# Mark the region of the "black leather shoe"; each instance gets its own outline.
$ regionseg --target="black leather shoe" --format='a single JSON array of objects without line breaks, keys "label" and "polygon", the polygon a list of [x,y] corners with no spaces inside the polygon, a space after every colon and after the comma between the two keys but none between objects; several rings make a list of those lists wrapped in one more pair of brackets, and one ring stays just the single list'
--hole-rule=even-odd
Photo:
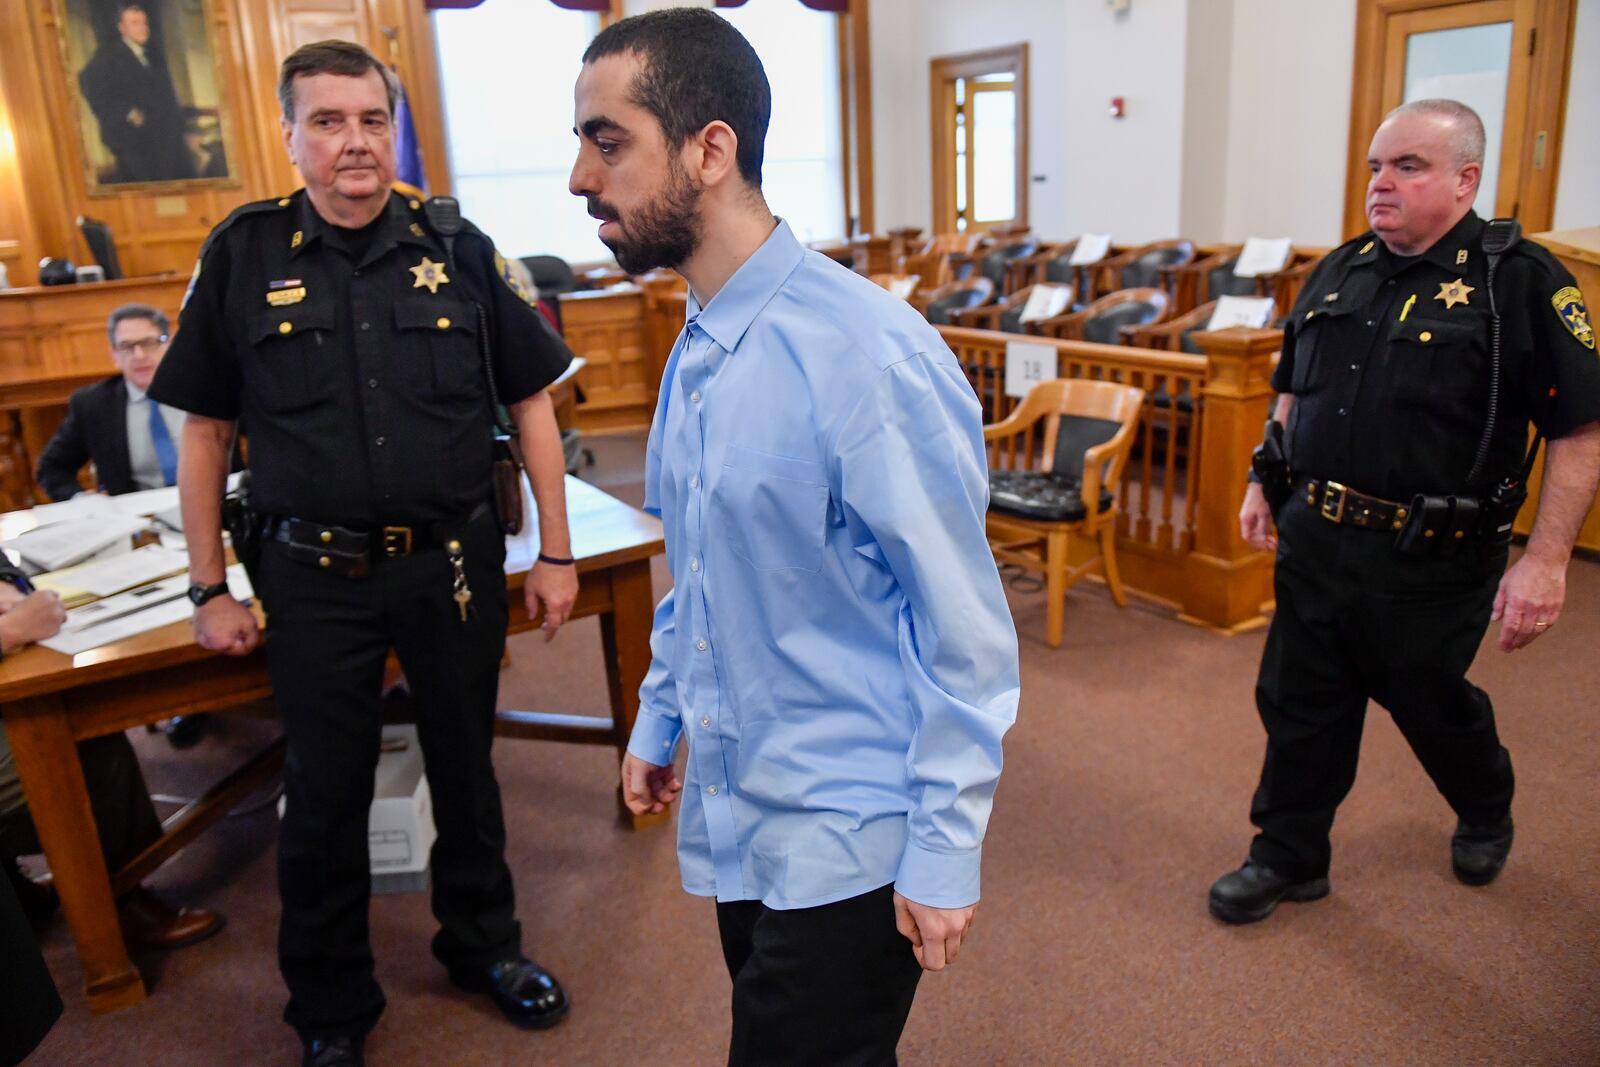
[{"label": "black leather shoe", "polygon": [[1505,864],[1513,843],[1514,831],[1512,819],[1508,816],[1497,822],[1476,826],[1460,821],[1452,838],[1451,849],[1453,871],[1458,880],[1470,886],[1485,886],[1497,877]]},{"label": "black leather shoe", "polygon": [[505,1016],[518,1026],[533,1029],[542,1029],[555,1025],[567,1016],[569,1008],[568,998],[555,978],[539,966],[522,956],[478,970],[454,969],[450,971],[451,980],[459,987],[469,991],[487,993]]},{"label": "black leather shoe", "polygon": [[182,750],[193,747],[201,740],[206,728],[208,716],[204,714],[173,716],[163,731],[173,748]]},{"label": "black leather shoe", "polygon": [[363,1036],[346,1036],[330,1039],[317,1039],[304,1042],[304,1052],[301,1067],[364,1067]]},{"label": "black leather shoe", "polygon": [[1242,867],[1219,878],[1209,890],[1209,911],[1218,919],[1233,924],[1243,924],[1259,921],[1270,915],[1281,901],[1308,902],[1327,896],[1330,886],[1326,877],[1297,882],[1283,876],[1266,867],[1249,860]]}]

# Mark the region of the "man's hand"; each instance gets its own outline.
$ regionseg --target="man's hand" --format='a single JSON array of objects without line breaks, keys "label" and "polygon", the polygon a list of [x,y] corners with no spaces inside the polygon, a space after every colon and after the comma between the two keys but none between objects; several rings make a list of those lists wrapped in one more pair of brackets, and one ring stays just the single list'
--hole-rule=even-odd
[{"label": "man's hand", "polygon": [[1254,548],[1265,551],[1275,550],[1277,542],[1275,524],[1270,507],[1265,498],[1261,484],[1252,482],[1247,485],[1245,497],[1239,513],[1240,531],[1244,540]]},{"label": "man's hand", "polygon": [[142,127],[144,123],[144,114],[140,108],[131,108],[127,114],[127,121],[132,125],[136,127]]},{"label": "man's hand", "polygon": [[19,604],[25,599],[26,595],[14,585],[9,582],[0,581],[0,614],[3,614]]},{"label": "man's hand", "polygon": [[896,891],[893,896],[897,930],[911,942],[916,959],[925,970],[938,971],[955,961],[972,925],[977,905],[951,909],[930,907],[909,900]]},{"label": "man's hand", "polygon": [[542,603],[544,614],[542,628],[547,642],[553,639],[557,630],[570,616],[578,591],[578,579],[575,566],[536,562],[524,585],[525,605],[530,618],[536,616]]},{"label": "man's hand", "polygon": [[197,643],[205,649],[235,656],[242,656],[252,651],[260,643],[260,629],[253,613],[230,595],[219,595],[197,608],[192,623]]},{"label": "man's hand", "polygon": [[1541,558],[1529,552],[1525,554],[1501,577],[1490,620],[1503,620],[1497,646],[1503,651],[1508,652],[1527,646],[1557,621],[1564,603],[1566,566],[1562,563]]},{"label": "man's hand", "polygon": [[649,763],[627,752],[621,766],[621,780],[624,802],[630,812],[637,815],[661,813],[673,803],[681,793],[682,783],[676,776],[671,765],[661,766]]},{"label": "man's hand", "polygon": [[52,591],[36,591],[13,603],[0,617],[0,651],[9,654],[31,643],[56,634],[64,623],[66,615],[58,594]]}]

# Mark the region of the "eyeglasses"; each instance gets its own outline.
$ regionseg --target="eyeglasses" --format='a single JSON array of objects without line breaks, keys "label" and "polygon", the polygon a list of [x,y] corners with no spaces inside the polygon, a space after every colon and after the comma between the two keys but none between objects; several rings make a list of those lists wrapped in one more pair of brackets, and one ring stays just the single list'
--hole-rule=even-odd
[{"label": "eyeglasses", "polygon": [[160,346],[166,343],[169,339],[168,335],[163,334],[158,336],[135,339],[115,343],[114,349],[118,354],[130,355],[136,350],[140,350],[148,354],[157,351]]}]

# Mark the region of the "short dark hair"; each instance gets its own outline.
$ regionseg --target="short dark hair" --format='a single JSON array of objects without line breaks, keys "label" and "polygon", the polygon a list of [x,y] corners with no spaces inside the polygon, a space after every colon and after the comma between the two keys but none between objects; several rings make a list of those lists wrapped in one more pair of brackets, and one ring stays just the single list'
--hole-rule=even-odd
[{"label": "short dark hair", "polygon": [[108,337],[114,346],[116,339],[115,335],[117,327],[121,322],[136,319],[143,319],[151,321],[163,336],[170,335],[170,321],[167,315],[157,308],[139,303],[129,303],[116,308],[109,316],[107,325]]},{"label": "short dark hair", "polygon": [[379,71],[386,88],[389,112],[393,116],[399,92],[399,84],[394,74],[369,51],[358,43],[331,39],[303,45],[286,57],[280,69],[277,92],[284,120],[293,123],[295,102],[293,82],[297,77],[321,74],[332,74],[351,77],[360,77],[370,70]]},{"label": "short dark hair", "polygon": [[639,55],[644,67],[628,90],[633,101],[656,117],[668,142],[674,150],[713,121],[723,120],[737,137],[737,161],[740,174],[753,187],[760,188],[765,139],[771,115],[771,90],[762,63],[748,41],[726,20],[704,8],[667,8],[620,20],[596,35],[582,56],[584,64],[600,58],[630,52]]}]

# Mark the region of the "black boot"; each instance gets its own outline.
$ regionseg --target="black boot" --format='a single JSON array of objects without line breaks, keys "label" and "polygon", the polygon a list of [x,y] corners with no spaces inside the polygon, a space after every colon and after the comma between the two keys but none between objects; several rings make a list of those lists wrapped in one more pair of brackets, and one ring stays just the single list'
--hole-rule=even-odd
[{"label": "black boot", "polygon": [[1242,867],[1219,878],[1210,889],[1209,908],[1212,915],[1225,922],[1239,924],[1261,921],[1272,913],[1280,901],[1306,902],[1319,899],[1329,894],[1329,883],[1326,877],[1300,881],[1292,880],[1248,859]]},{"label": "black boot", "polygon": [[1499,821],[1475,826],[1460,820],[1452,839],[1451,850],[1453,872],[1458,880],[1467,885],[1482,886],[1491,883],[1504,867],[1513,842],[1514,832],[1512,819],[1508,816]]}]

